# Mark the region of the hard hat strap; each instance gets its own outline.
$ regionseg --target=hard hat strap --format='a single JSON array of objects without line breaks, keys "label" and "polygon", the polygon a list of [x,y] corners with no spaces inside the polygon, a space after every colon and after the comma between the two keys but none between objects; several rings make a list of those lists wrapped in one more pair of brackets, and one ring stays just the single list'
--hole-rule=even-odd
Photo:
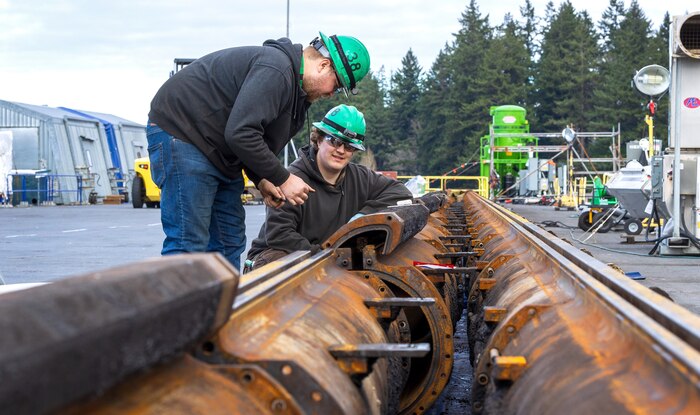
[{"label": "hard hat strap", "polygon": [[360,143],[364,141],[365,136],[352,131],[334,122],[326,117],[324,117],[322,122],[334,128],[344,135],[351,139]]},{"label": "hard hat strap", "polygon": [[349,89],[354,91],[356,84],[355,78],[351,69],[344,52],[341,44],[336,35],[333,35],[329,37],[334,44],[337,50],[344,68],[348,76],[350,82]]},{"label": "hard hat strap", "polygon": [[327,48],[323,43],[320,37],[316,37],[309,43],[325,58],[330,59],[330,54]]}]

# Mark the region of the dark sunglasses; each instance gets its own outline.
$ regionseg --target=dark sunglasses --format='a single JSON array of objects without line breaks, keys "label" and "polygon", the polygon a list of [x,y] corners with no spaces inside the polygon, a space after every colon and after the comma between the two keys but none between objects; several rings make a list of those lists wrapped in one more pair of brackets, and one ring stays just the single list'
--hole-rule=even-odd
[{"label": "dark sunglasses", "polygon": [[339,148],[340,146],[344,146],[345,151],[353,153],[358,150],[358,149],[354,147],[340,139],[329,135],[325,135],[324,139],[332,146],[335,148]]}]

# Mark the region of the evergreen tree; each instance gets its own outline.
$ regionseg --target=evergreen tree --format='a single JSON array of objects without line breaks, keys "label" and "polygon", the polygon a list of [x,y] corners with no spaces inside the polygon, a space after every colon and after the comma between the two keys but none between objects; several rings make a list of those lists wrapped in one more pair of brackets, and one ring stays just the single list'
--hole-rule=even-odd
[{"label": "evergreen tree", "polygon": [[520,9],[521,15],[523,22],[520,27],[520,35],[524,41],[528,56],[527,79],[527,93],[526,106],[531,107],[535,102],[535,90],[533,85],[536,71],[535,64],[540,54],[539,40],[542,34],[539,29],[540,25],[539,23],[540,19],[535,15],[535,11],[530,0],[526,0],[524,5]]},{"label": "evergreen tree", "polygon": [[[664,67],[670,71],[669,52],[669,36],[671,23],[671,19],[667,11],[662,22],[652,38],[653,45],[651,53],[653,57],[651,61]],[[658,99],[656,115],[654,118],[654,135],[656,139],[662,140],[662,148],[668,145],[668,117],[669,95],[667,94]]]},{"label": "evergreen tree", "polygon": [[390,150],[386,154],[384,169],[398,170],[402,174],[415,174],[417,167],[417,143],[415,129],[417,110],[416,105],[419,101],[421,96],[421,75],[422,70],[413,51],[410,49],[402,60],[402,68],[392,75],[391,87],[389,91],[389,117],[391,125],[391,135]]},{"label": "evergreen tree", "polygon": [[[606,81],[600,84],[595,92],[595,120],[591,123],[592,128],[602,131],[609,131],[619,123],[622,134],[622,143],[634,139],[641,138],[646,130],[644,119],[647,98],[638,93],[631,85],[631,81],[636,71],[647,65],[654,63],[652,51],[654,47],[651,36],[652,32],[650,21],[645,17],[636,0],[633,0],[629,8],[624,14],[620,20],[617,28],[612,28],[609,34],[609,43],[600,69],[601,77]],[[609,155],[607,148],[609,144],[600,140],[591,147],[595,155]]]},{"label": "evergreen tree", "polygon": [[484,119],[488,120],[490,107],[494,105],[510,104],[523,106],[527,103],[529,68],[531,64],[530,56],[526,46],[526,40],[516,24],[512,19],[510,15],[506,15],[505,20],[502,27],[498,29],[497,35],[492,41],[484,56],[478,71],[480,76],[474,81],[473,89],[476,97],[469,105],[480,106],[486,104],[484,110],[485,114]]},{"label": "evergreen tree", "polygon": [[539,35],[538,26],[539,19],[536,16],[534,7],[532,5],[531,0],[525,0],[525,4],[520,7],[521,16],[524,21],[520,28],[520,34],[530,57],[533,59],[539,54],[539,48],[537,44],[537,39]]},{"label": "evergreen tree", "polygon": [[592,22],[586,13],[577,14],[569,1],[564,1],[556,14],[552,18],[551,23],[546,29],[543,40],[541,60],[538,62],[535,83],[538,104],[536,108],[537,131],[561,131],[565,126],[573,124],[576,130],[588,130],[592,115],[593,99],[592,92],[597,82],[597,72],[599,57],[596,34]]},{"label": "evergreen tree", "polygon": [[482,17],[475,0],[471,0],[467,9],[460,18],[461,27],[455,37],[454,50],[449,61],[449,66],[452,79],[452,83],[448,91],[447,103],[452,115],[446,117],[444,131],[439,151],[437,155],[443,171],[447,171],[465,162],[479,145],[479,138],[483,133],[484,120],[488,118],[488,106],[484,107],[476,101],[483,99],[477,87],[480,76],[479,69],[490,46],[492,38],[492,29],[489,24],[488,17]]},{"label": "evergreen tree", "polygon": [[667,11],[664,16],[663,20],[658,29],[653,37],[653,46],[651,52],[655,61],[668,69],[669,63],[669,38],[671,22],[671,19]]},{"label": "evergreen tree", "polygon": [[[470,137],[468,148],[472,155],[480,143],[480,138],[488,133],[488,125],[490,118],[490,110],[491,106],[507,105],[515,105],[526,106],[529,87],[528,82],[528,69],[531,63],[524,37],[518,26],[508,14],[492,40],[478,69],[479,76],[473,83],[474,100],[465,105],[466,111],[478,126],[478,130]],[[476,160],[462,160],[461,162],[472,161]]]},{"label": "evergreen tree", "polygon": [[609,0],[609,4],[602,16],[601,20],[598,25],[603,54],[609,51],[611,47],[611,35],[619,29],[620,21],[625,13],[624,2],[621,0]]},{"label": "evergreen tree", "polygon": [[418,107],[417,120],[415,128],[418,150],[418,172],[425,175],[438,175],[443,173],[445,169],[444,160],[448,158],[448,154],[451,150],[445,146],[445,127],[448,119],[456,115],[448,93],[452,87],[452,76],[449,64],[452,54],[451,46],[447,45],[439,53],[423,83],[423,92]]},{"label": "evergreen tree", "polygon": [[363,84],[361,93],[351,99],[347,104],[356,106],[364,115],[367,126],[365,142],[366,152],[362,153],[356,153],[357,162],[364,160],[362,164],[381,170],[380,160],[386,159],[386,146],[383,144],[390,140],[391,134],[391,122],[389,118],[389,110],[386,104],[387,96],[386,84],[383,66],[377,73],[370,73],[371,77],[367,81],[363,80]]},{"label": "evergreen tree", "polygon": [[556,9],[554,4],[551,0],[546,4],[545,9],[545,19],[546,25],[547,27],[551,26],[552,23],[556,15]]}]

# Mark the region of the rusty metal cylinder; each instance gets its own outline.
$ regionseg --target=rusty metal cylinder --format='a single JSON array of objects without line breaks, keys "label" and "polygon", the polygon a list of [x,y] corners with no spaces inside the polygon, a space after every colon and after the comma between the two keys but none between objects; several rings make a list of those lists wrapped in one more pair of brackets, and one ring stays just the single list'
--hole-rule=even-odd
[{"label": "rusty metal cylinder", "polygon": [[[623,276],[615,275],[612,269],[591,257],[579,258],[580,254],[567,252],[576,249],[527,225],[515,216],[473,194],[467,194],[464,199],[465,209],[484,248],[483,265],[471,284],[468,300],[469,320],[469,339],[474,365],[475,380],[472,392],[472,411],[478,414],[582,414],[601,413],[634,414],[644,413],[665,414],[697,413],[700,409],[700,353],[608,287],[631,283]],[[698,320],[685,324],[697,327]],[[672,309],[675,305],[669,302],[665,306]],[[583,266],[595,272],[584,271]]]},{"label": "rusty metal cylinder", "polygon": [[[56,389],[50,409],[59,413],[161,413],[178,414],[257,413],[280,414],[418,414],[426,412],[437,399],[452,375],[454,326],[461,313],[461,300],[454,272],[430,272],[418,265],[440,262],[439,256],[460,251],[446,246],[441,238],[450,235],[449,225],[455,226],[455,216],[445,215],[445,195],[431,196],[413,205],[396,207],[352,221],[333,235],[320,253],[296,252],[239,278],[230,267],[220,267],[220,257],[203,255],[161,258],[159,266],[145,271],[138,265],[108,272],[117,279],[124,276],[129,294],[119,296],[124,300],[147,300],[154,290],[167,287],[158,280],[180,275],[190,284],[182,284],[165,306],[144,304],[132,318],[143,319],[139,336],[127,347],[140,349],[140,353],[121,355],[129,369],[111,377],[109,368],[96,371],[108,380],[86,377],[80,392],[60,398],[62,386],[55,375],[49,383]],[[98,358],[103,350],[89,345],[107,343],[114,332],[108,327],[93,327],[82,335],[90,341],[79,351]],[[97,285],[86,288],[86,297],[101,301],[99,277]],[[69,283],[58,282],[50,291],[60,292]],[[123,345],[121,341],[112,348],[115,359]],[[187,333],[179,333],[171,327],[188,327]],[[58,365],[60,356],[46,355]],[[129,332],[128,321],[119,326]],[[172,310],[168,320],[163,310]]]},{"label": "rusty metal cylinder", "polygon": [[[353,378],[330,352],[334,346],[345,345],[400,343],[401,338],[396,324],[386,332],[365,304],[364,300],[389,295],[385,286],[375,288],[329,261],[323,261],[306,269],[292,280],[278,286],[273,301],[255,301],[235,310],[228,324],[223,327],[212,341],[213,348],[207,351],[210,361],[234,364],[252,364],[266,368],[268,373],[287,390],[294,390],[294,397],[285,402],[290,406],[296,403],[310,413],[375,414],[397,412],[398,398],[397,388],[392,389],[390,382],[403,386],[408,371],[402,369],[402,360],[378,359],[372,368],[358,367],[357,376],[369,372],[363,379]],[[361,366],[369,364],[359,358],[354,364]],[[303,406],[298,402],[305,397],[311,398]]]}]

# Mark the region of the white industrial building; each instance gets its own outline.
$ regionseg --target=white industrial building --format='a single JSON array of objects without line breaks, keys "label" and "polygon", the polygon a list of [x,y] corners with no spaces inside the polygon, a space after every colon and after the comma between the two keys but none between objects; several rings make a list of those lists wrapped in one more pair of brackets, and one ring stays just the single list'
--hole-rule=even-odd
[{"label": "white industrial building", "polygon": [[145,126],[108,114],[64,108],[55,108],[0,100],[0,189],[7,203],[16,204],[26,203],[37,204],[51,203],[60,204],[76,204],[94,202],[108,195],[128,195],[128,187],[133,174],[134,158],[147,156]]}]

